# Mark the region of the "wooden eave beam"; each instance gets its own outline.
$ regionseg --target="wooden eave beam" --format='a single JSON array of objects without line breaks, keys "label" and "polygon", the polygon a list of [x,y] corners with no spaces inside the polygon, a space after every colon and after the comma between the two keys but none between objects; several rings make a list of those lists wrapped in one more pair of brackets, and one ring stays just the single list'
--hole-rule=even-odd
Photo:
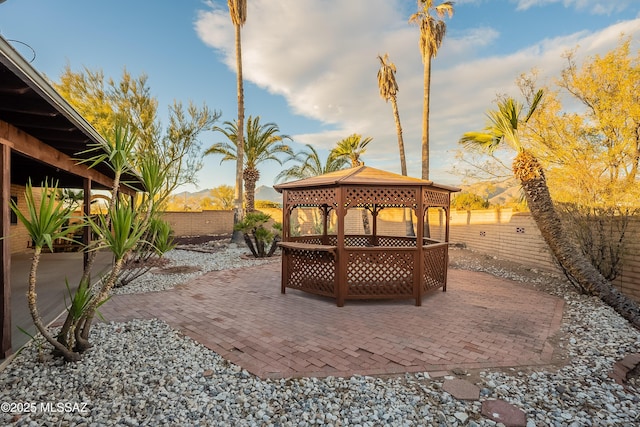
[{"label": "wooden eave beam", "polygon": [[31,158],[40,160],[45,163],[78,176],[84,177],[100,184],[110,189],[113,184],[113,180],[107,176],[100,173],[94,169],[90,169],[85,166],[77,164],[76,160],[18,129],[6,122],[0,120],[0,143],[9,147],[16,152]]}]

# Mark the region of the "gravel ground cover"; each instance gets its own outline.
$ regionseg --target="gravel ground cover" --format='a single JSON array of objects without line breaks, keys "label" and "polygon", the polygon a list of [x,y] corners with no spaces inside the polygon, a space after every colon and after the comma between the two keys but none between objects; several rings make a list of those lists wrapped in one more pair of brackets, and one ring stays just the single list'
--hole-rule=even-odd
[{"label": "gravel ground cover", "polygon": [[[351,426],[500,426],[480,414],[481,401],[491,399],[502,399],[524,410],[528,426],[640,426],[640,395],[637,383],[632,381],[626,389],[607,377],[614,363],[628,353],[640,352],[640,333],[597,299],[577,294],[562,277],[508,263],[461,249],[451,249],[451,267],[482,271],[529,284],[538,289],[565,298],[565,313],[560,335],[557,339],[557,362],[547,367],[492,370],[455,374],[477,384],[481,389],[479,401],[460,401],[442,390],[443,382],[456,376],[431,378],[427,372],[389,377],[311,378],[272,380],[261,380],[157,320],[136,320],[124,323],[97,324],[91,338],[96,345],[79,363],[67,364],[47,356],[47,348],[43,348],[44,362],[38,362],[39,346],[31,342],[0,374],[1,425],[38,426],[104,426],[173,425],[308,426],[312,425]],[[238,267],[238,252],[247,252],[241,248],[222,248],[211,253],[175,250],[169,254],[170,266],[200,266],[200,271],[190,274],[203,274],[213,264],[217,268]],[[170,274],[156,274],[153,280],[136,288],[136,292],[161,290],[193,277],[170,278]]]}]

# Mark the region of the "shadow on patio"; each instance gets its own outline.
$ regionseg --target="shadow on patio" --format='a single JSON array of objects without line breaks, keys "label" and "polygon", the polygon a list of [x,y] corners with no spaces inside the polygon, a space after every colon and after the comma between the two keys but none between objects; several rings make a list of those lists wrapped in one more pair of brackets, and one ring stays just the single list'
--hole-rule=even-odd
[{"label": "shadow on patio", "polygon": [[[82,252],[65,252],[61,253],[43,253],[38,267],[36,289],[38,300],[38,308],[41,316],[46,324],[57,318],[65,309],[65,299],[69,301],[68,292],[64,281],[66,277],[72,290],[76,288],[82,273],[83,257]],[[12,254],[11,261],[11,278],[12,348],[14,353],[31,338],[18,329],[19,327],[34,335],[36,330],[27,303],[26,295],[28,287],[28,277],[31,264],[32,252]],[[111,252],[100,252],[97,257],[92,270],[92,277],[94,282],[99,279],[100,274],[106,271],[111,265]]]}]

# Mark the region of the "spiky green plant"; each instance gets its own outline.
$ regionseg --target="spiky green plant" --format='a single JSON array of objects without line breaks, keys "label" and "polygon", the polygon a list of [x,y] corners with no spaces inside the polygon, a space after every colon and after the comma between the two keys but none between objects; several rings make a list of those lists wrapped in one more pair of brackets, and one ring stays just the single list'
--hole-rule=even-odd
[{"label": "spiky green plant", "polygon": [[66,360],[73,361],[80,359],[80,355],[57,341],[44,323],[38,309],[36,288],[38,267],[43,247],[47,246],[53,252],[53,242],[58,239],[73,240],[67,236],[81,226],[77,225],[64,226],[69,223],[71,213],[70,209],[64,206],[64,202],[56,198],[57,184],[50,187],[46,181],[42,184],[40,204],[36,200],[30,180],[25,187],[25,200],[27,208],[27,215],[23,214],[18,208],[17,204],[12,200],[10,206],[20,222],[24,225],[34,245],[34,252],[30,269],[27,296],[28,305],[33,322],[37,329],[47,342],[53,345],[55,349],[61,353]]},{"label": "spiky green plant", "polygon": [[273,223],[269,229],[267,225],[271,220],[271,216],[261,212],[252,212],[247,214],[243,220],[234,226],[234,230],[241,231],[244,237],[246,243],[255,258],[272,256],[275,251],[282,232],[282,227],[280,223]]}]

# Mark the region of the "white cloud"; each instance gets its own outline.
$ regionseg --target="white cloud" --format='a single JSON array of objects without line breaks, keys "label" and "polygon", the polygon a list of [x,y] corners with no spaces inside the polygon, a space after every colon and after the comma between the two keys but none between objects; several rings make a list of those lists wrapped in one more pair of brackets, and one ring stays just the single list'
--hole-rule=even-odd
[{"label": "white cloud", "polygon": [[[330,149],[338,140],[355,132],[375,138],[364,159],[372,166],[399,171],[397,141],[391,107],[379,97],[376,76],[379,64],[377,55],[387,52],[398,68],[397,77],[400,88],[398,99],[410,174],[418,177],[420,173],[420,156],[423,68],[418,48],[418,28],[407,25],[407,17],[399,14],[401,0],[327,0],[320,2],[313,0],[249,0],[249,15],[243,30],[243,69],[245,78],[270,92],[284,97],[293,112],[331,125],[331,131],[293,135],[296,142]],[[535,67],[541,69],[544,76],[557,76],[564,65],[563,53],[580,45],[580,56],[606,52],[615,46],[621,32],[631,35],[640,34],[640,19],[618,23],[597,33],[579,33],[559,38],[550,38],[507,55],[478,59],[474,53],[478,48],[495,42],[499,34],[493,28],[470,28],[465,34],[447,37],[433,66],[430,121],[431,129],[432,178],[437,181],[453,181],[446,173],[451,166],[458,139],[463,132],[480,128],[484,123],[484,112],[491,107],[497,93],[517,94],[514,81],[518,75]],[[235,69],[234,32],[226,9],[201,12],[196,23],[197,33],[204,42],[220,51],[226,64]],[[519,4],[533,6],[546,0],[521,0]]]},{"label": "white cloud", "polygon": [[555,3],[562,3],[567,8],[574,8],[577,10],[585,10],[597,15],[608,15],[615,12],[619,12],[625,10],[630,4],[632,0],[515,0],[518,10],[526,10],[532,7],[545,5]]}]

